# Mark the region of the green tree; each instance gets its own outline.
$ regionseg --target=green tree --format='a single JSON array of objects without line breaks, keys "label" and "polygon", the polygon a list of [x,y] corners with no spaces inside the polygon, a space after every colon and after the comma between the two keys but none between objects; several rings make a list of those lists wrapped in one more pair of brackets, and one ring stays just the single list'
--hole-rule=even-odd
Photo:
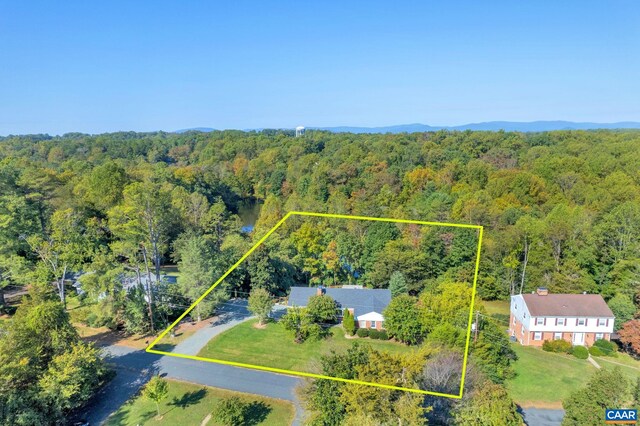
[{"label": "green tree", "polygon": [[621,407],[627,402],[629,383],[618,367],[614,369],[598,369],[587,383],[585,387],[577,390],[570,395],[568,399],[563,402],[565,413],[562,424],[564,426],[594,426],[602,424],[602,416],[606,408]]},{"label": "green tree", "polygon": [[[201,297],[211,286],[215,282],[216,276],[220,272],[216,267],[214,260],[215,255],[210,244],[205,237],[201,235],[191,234],[183,237],[176,244],[176,256],[181,260],[177,263],[180,271],[178,282],[182,290],[182,294],[192,302]],[[209,295],[195,306],[195,312],[198,322],[202,321],[203,315],[211,315],[221,300],[214,295],[221,294],[221,289],[216,289]]]},{"label": "green tree", "polygon": [[355,326],[355,319],[353,315],[349,309],[344,309],[343,316],[343,327],[346,332],[351,335],[353,335],[355,331],[356,327]]},{"label": "green tree", "polygon": [[456,282],[443,282],[437,287],[435,292],[424,291],[420,296],[420,307],[421,313],[426,331],[430,332],[438,325],[445,322],[453,325],[458,328],[466,329],[467,325],[472,294],[472,289],[466,283]]},{"label": "green tree", "polygon": [[309,299],[307,306],[307,311],[313,322],[321,324],[331,323],[335,323],[337,319],[337,306],[335,300],[329,296],[324,294],[311,296]]},{"label": "green tree", "polygon": [[515,426],[519,426],[523,424],[523,420],[517,411],[517,407],[511,398],[504,386],[490,382],[486,382],[481,388],[475,390],[468,399],[455,408],[454,417],[456,424],[465,425],[492,426],[496,425]]},{"label": "green tree", "polygon": [[43,265],[49,270],[56,284],[61,302],[66,306],[65,283],[66,274],[72,269],[80,267],[91,251],[89,239],[85,233],[86,225],[79,214],[70,209],[55,211],[51,219],[51,231],[49,236],[45,238],[38,234],[30,236],[26,239],[31,248],[38,256]]},{"label": "green tree", "polygon": [[62,410],[66,411],[79,408],[89,400],[104,380],[107,370],[98,350],[88,345],[81,343],[76,343],[69,350],[53,358],[46,371],[40,379],[38,383],[43,396],[50,400]]},{"label": "green tree", "polygon": [[132,183],[126,186],[123,193],[123,203],[109,210],[108,215],[110,228],[116,238],[126,243],[128,247],[136,247],[142,256],[147,276],[147,285],[146,289],[151,331],[154,331],[154,320],[153,308],[154,296],[149,265],[153,264],[156,283],[160,282],[160,267],[163,254],[168,245],[169,235],[176,225],[171,202],[171,186],[149,181]]},{"label": "green tree", "polygon": [[335,286],[337,273],[340,269],[340,265],[339,258],[337,250],[337,242],[333,240],[329,242],[329,243],[326,249],[322,254],[322,261],[323,259],[325,269],[331,274],[332,278],[332,282]]},{"label": "green tree", "polygon": [[322,236],[319,230],[309,222],[305,222],[299,229],[291,234],[291,239],[298,253],[296,257],[298,262],[302,265],[303,271],[307,273],[310,281],[317,279],[319,277],[322,267],[322,261],[321,256],[323,251],[322,240]]},{"label": "green tree", "polygon": [[248,309],[255,315],[259,318],[259,324],[264,324],[268,318],[270,313],[273,308],[274,304],[273,300],[269,292],[262,288],[258,288],[251,291],[248,300]]},{"label": "green tree", "polygon": [[390,336],[394,337],[403,342],[410,344],[415,344],[419,343],[424,339],[426,335],[420,312],[417,306],[416,299],[406,294],[402,294],[392,299],[390,303],[384,311],[384,326]]},{"label": "green tree", "polygon": [[159,417],[161,413],[160,412],[159,403],[167,397],[169,392],[168,386],[169,386],[167,381],[159,376],[155,376],[145,385],[143,392],[144,397],[154,402],[156,406],[157,412],[157,416]]},{"label": "green tree", "polygon": [[407,292],[408,290],[406,281],[403,274],[398,271],[394,271],[391,275],[389,283],[389,290],[391,291],[392,297],[394,297]]},{"label": "green tree", "polygon": [[323,335],[323,331],[320,325],[314,322],[312,317],[306,308],[294,307],[287,310],[287,312],[280,320],[286,330],[293,333],[295,343],[302,343],[308,339],[320,339]]},{"label": "green tree", "polygon": [[215,420],[226,426],[234,426],[245,425],[246,423],[247,412],[249,408],[249,404],[234,396],[235,397],[225,398],[220,401],[214,411],[215,416]]},{"label": "green tree", "polygon": [[631,298],[625,294],[619,293],[614,296],[607,304],[615,316],[614,327],[616,331],[620,329],[622,325],[633,318],[635,313],[638,311]]},{"label": "green tree", "polygon": [[517,356],[510,345],[508,337],[501,328],[492,322],[488,321],[479,325],[482,329],[479,333],[478,341],[473,344],[470,351],[479,369],[483,372],[495,383],[501,383],[506,379],[513,377],[515,373],[511,364],[517,360]]}]

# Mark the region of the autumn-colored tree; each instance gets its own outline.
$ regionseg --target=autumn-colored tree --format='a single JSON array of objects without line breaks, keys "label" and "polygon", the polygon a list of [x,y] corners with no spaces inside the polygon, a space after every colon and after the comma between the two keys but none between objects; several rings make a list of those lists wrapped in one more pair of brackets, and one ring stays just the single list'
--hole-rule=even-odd
[{"label": "autumn-colored tree", "polygon": [[640,319],[636,319],[627,322],[622,325],[618,332],[620,337],[620,341],[628,348],[637,354],[640,354]]}]

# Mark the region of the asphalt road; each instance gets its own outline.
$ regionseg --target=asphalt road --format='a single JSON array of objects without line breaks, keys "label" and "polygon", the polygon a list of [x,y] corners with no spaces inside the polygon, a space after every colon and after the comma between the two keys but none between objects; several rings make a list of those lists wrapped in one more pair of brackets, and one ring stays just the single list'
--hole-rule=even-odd
[{"label": "asphalt road", "polygon": [[[81,415],[93,425],[100,425],[125,402],[129,399],[154,375],[158,374],[170,378],[215,387],[290,401],[296,405],[296,417],[293,425],[300,425],[303,412],[295,396],[295,388],[302,381],[295,377],[218,364],[146,353],[145,351],[121,346],[113,345],[103,348],[107,362],[116,370],[116,377],[98,394]],[[227,305],[226,312],[210,326],[200,330],[173,350],[178,353],[195,354],[216,334],[250,317],[246,309],[246,301]]]},{"label": "asphalt road", "polygon": [[526,425],[531,426],[560,426],[564,415],[564,410],[558,409],[549,409],[527,408],[525,409],[521,409],[521,414],[522,414]]}]

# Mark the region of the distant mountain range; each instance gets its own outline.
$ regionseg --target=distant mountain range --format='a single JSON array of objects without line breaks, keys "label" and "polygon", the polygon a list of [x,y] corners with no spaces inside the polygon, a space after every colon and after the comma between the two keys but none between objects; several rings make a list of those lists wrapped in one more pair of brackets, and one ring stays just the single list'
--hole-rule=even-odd
[{"label": "distant mountain range", "polygon": [[[521,122],[497,121],[490,122],[472,123],[455,126],[432,126],[418,123],[412,124],[396,125],[380,127],[354,127],[348,126],[326,127],[316,127],[310,126],[306,129],[324,130],[339,133],[407,133],[443,130],[455,130],[462,131],[466,130],[487,131],[496,131],[500,130],[509,131],[532,132],[559,130],[582,130],[605,129],[640,129],[640,122],[595,123],[591,122],[547,121]],[[175,133],[183,133],[189,131],[193,131],[208,132],[216,130],[212,128],[200,127],[196,128],[186,129],[176,131]],[[249,130],[264,130],[262,129],[246,129]]]}]

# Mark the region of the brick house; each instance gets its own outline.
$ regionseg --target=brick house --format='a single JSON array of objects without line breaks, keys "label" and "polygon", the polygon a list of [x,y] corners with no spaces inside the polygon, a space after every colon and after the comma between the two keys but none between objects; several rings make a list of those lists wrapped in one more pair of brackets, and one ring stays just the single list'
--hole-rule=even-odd
[{"label": "brick house", "polygon": [[366,289],[359,286],[345,286],[341,288],[309,287],[291,287],[291,291],[288,299],[288,306],[306,307],[310,297],[314,295],[320,295],[325,294],[335,300],[339,319],[341,322],[344,309],[348,309],[354,317],[357,327],[380,330],[384,329],[384,317],[382,313],[391,300],[391,292],[387,289]]},{"label": "brick house", "polygon": [[525,346],[541,346],[545,340],[554,340],[563,339],[570,342],[574,345],[591,346],[597,340],[602,339],[609,340],[613,332],[614,316],[601,295],[592,294],[550,294],[546,288],[539,288],[536,292],[511,296],[509,335]]}]

